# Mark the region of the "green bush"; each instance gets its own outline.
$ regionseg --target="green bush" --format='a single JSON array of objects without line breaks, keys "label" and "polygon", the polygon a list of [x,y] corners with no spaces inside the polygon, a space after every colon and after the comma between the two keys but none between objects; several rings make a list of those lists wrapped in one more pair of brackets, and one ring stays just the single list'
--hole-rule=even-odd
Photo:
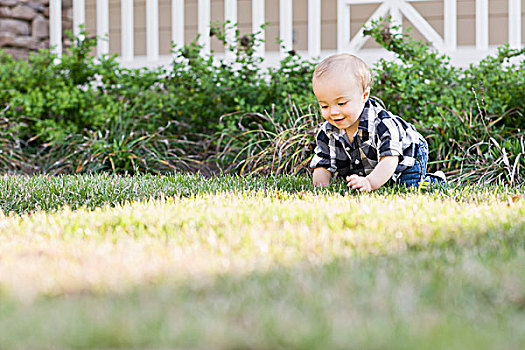
[{"label": "green bush", "polygon": [[[103,90],[106,83],[103,77],[108,76],[107,71],[114,71],[117,67],[117,63],[111,58],[102,58],[100,63],[96,63],[89,52],[95,43],[94,39],[87,39],[83,41],[77,39],[75,44],[67,51],[59,62],[55,64],[56,56],[47,50],[42,50],[37,54],[32,54],[28,60],[17,60],[9,56],[0,54],[0,103],[10,107],[6,113],[6,117],[16,119],[20,117],[26,118],[28,122],[19,125],[19,134],[22,139],[35,141],[39,144],[57,139],[72,133],[80,132],[86,128],[93,129],[102,124],[106,117],[118,110],[117,103]],[[101,76],[100,84],[95,84]]]},{"label": "green bush", "polygon": [[[23,117],[27,122],[17,124],[13,130],[21,141],[25,142],[26,152],[39,153],[43,148],[78,139],[88,138],[100,131],[104,132],[117,122],[132,123],[135,129],[151,134],[169,123],[171,127],[163,132],[166,138],[196,141],[207,141],[190,150],[197,154],[206,154],[210,143],[214,142],[215,134],[226,128],[230,130],[238,124],[234,117],[246,112],[263,113],[266,109],[282,119],[286,115],[288,102],[292,100],[299,104],[308,104],[314,100],[309,85],[314,63],[303,59],[291,51],[284,59],[278,68],[261,70],[262,58],[255,56],[255,49],[259,44],[254,33],[241,36],[238,30],[236,41],[227,48],[235,54],[233,62],[214,59],[212,54],[204,55],[201,46],[194,42],[174,52],[174,59],[171,65],[154,69],[126,69],[119,66],[114,57],[105,56],[98,59],[90,55],[97,41],[84,33],[84,39],[76,38],[60,60],[46,49],[32,55],[27,61],[14,59],[0,53],[0,105],[8,106],[5,117],[16,121]],[[225,26],[214,25],[211,32],[225,43]],[[232,115],[224,125],[222,115]]]},{"label": "green bush", "polygon": [[[213,53],[207,55],[202,52],[202,47],[195,41],[173,52],[175,58],[169,66],[152,69],[126,69],[119,66],[114,57],[105,56],[97,60],[90,54],[97,42],[84,33],[85,40],[77,38],[56,65],[57,57],[44,49],[25,62],[1,54],[2,66],[0,73],[1,88],[0,103],[11,105],[10,115],[18,114],[29,117],[35,122],[22,134],[28,138],[40,133],[43,142],[71,134],[96,131],[109,120],[118,120],[122,114],[146,116],[148,121],[139,126],[147,131],[155,131],[160,126],[172,123],[176,134],[212,133],[222,130],[221,116],[238,112],[250,112],[261,113],[272,108],[277,115],[286,115],[287,101],[291,100],[300,105],[311,103],[314,99],[309,85],[315,63],[302,58],[291,51],[281,62],[279,68],[260,69],[263,59],[255,55],[255,48],[262,43],[256,40],[256,34],[240,35],[238,29],[235,43],[226,45],[225,34],[226,25],[212,25],[212,32],[233,54],[233,63],[225,59],[214,59]],[[231,128],[235,123],[230,117]]]},{"label": "green bush", "polygon": [[[155,171],[154,162],[162,169],[196,170],[206,168],[204,162],[216,148],[215,137],[224,129],[233,130],[239,125],[236,118],[245,112],[263,113],[267,110],[284,119],[289,101],[306,105],[314,100],[309,85],[314,63],[303,59],[291,52],[282,61],[280,67],[264,71],[260,69],[262,58],[255,56],[255,47],[260,44],[253,33],[242,36],[237,30],[237,39],[229,48],[234,54],[233,65],[225,60],[214,60],[213,55],[203,55],[201,46],[194,42],[174,52],[174,60],[170,66],[151,69],[126,69],[119,66],[114,57],[105,56],[98,59],[90,55],[97,41],[84,33],[83,39],[75,38],[60,60],[46,49],[34,54],[27,60],[17,60],[0,52],[0,106],[6,106],[4,117],[11,121],[6,133],[16,136],[28,163],[34,164],[28,172],[51,172],[56,173],[95,170],[107,170],[119,172]],[[225,26],[214,25],[211,32],[225,43]],[[158,158],[156,162],[133,161],[144,158],[144,153]],[[134,137],[140,138],[140,142],[119,141],[124,132],[126,141]],[[150,150],[145,153],[135,148],[139,144]],[[133,144],[133,150],[125,148]],[[222,115],[231,115],[226,120]],[[160,147],[161,151],[152,151]]]},{"label": "green bush", "polygon": [[315,100],[310,87],[310,82],[315,63],[302,58],[291,51],[281,62],[279,68],[261,69],[263,58],[256,56],[255,48],[262,43],[257,40],[256,34],[248,34],[243,36],[236,30],[235,42],[227,45],[225,33],[226,26],[213,25],[211,33],[223,43],[226,49],[233,53],[233,62],[203,54],[201,46],[194,42],[175,52],[175,56],[172,66],[166,72],[166,77],[163,83],[165,93],[161,95],[165,121],[175,118],[186,124],[190,131],[209,133],[218,132],[225,128],[235,128],[238,122],[235,117],[228,118],[225,125],[221,119],[223,115],[234,115],[239,112],[263,113],[272,110],[280,119],[285,117],[289,100],[302,105],[311,103]]},{"label": "green bush", "polygon": [[[525,128],[524,109],[523,101],[525,97],[525,59],[518,64],[510,62],[512,58],[524,58],[525,49],[510,49],[506,46],[500,47],[496,56],[488,56],[477,64],[471,64],[469,68],[464,69],[455,67],[450,64],[450,58],[434,49],[429,44],[414,40],[409,34],[391,34],[388,21],[378,20],[365,30],[365,35],[369,35],[386,49],[394,53],[397,61],[380,60],[374,68],[376,83],[373,93],[385,100],[387,108],[427,127],[442,121],[441,114],[446,114],[451,110],[458,112],[467,111],[481,100],[483,100],[485,116],[505,116],[499,124],[512,129]],[[400,29],[394,25],[393,29]],[[476,93],[478,98],[476,103]]]}]

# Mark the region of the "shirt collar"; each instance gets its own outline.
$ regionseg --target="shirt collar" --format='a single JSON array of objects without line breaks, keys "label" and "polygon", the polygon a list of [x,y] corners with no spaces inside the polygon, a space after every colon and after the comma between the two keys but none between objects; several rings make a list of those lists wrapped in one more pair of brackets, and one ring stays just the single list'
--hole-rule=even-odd
[{"label": "shirt collar", "polygon": [[370,99],[367,99],[360,117],[360,121],[358,126],[358,130],[363,130],[368,132],[369,130],[369,122],[371,118],[371,108],[372,108],[371,104]]}]

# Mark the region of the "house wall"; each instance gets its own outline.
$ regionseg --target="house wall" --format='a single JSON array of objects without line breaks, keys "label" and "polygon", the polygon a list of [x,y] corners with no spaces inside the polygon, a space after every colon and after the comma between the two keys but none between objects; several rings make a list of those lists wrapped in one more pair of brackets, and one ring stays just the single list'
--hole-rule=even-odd
[{"label": "house wall", "polygon": [[[506,43],[508,39],[508,0],[489,0],[489,45],[498,45]],[[457,26],[457,46],[475,46],[475,0],[457,0],[458,21]],[[336,50],[337,40],[337,7],[336,0],[322,0],[321,21],[321,30],[322,50]],[[293,0],[294,36],[295,36],[294,49],[299,50],[307,50],[307,0]],[[265,0],[265,13],[266,19],[269,23],[266,28],[266,51],[278,51],[279,47],[275,40],[279,35],[279,0]],[[444,21],[443,0],[436,1],[414,2],[411,3],[427,20],[441,36],[444,31]],[[159,45],[161,55],[168,54],[170,49],[171,31],[171,0],[159,0],[159,20],[160,24]],[[140,56],[146,54],[146,37],[145,0],[134,0],[135,40],[135,55]],[[110,53],[120,54],[120,0],[109,0],[110,8]],[[185,42],[188,43],[195,39],[197,32],[197,0],[186,0],[185,15]],[[351,10],[351,31],[354,35],[380,4],[368,4],[366,5],[352,5]],[[251,0],[238,0],[238,20],[241,33],[251,32]],[[88,32],[95,34],[95,22],[96,0],[86,0],[86,25]],[[224,21],[224,0],[211,0],[211,15],[212,21]],[[224,51],[216,38],[212,38],[211,47],[217,52]],[[525,0],[522,0],[522,23],[525,23]],[[379,46],[370,40],[363,48],[372,48]],[[407,19],[403,17],[403,27],[412,26]],[[414,29],[414,36],[419,39],[424,39],[418,31]],[[525,25],[522,25],[522,38],[525,38]]]},{"label": "house wall", "polygon": [[[31,52],[41,49],[49,47],[49,0],[0,0],[0,48],[6,53],[18,58],[27,58]],[[62,3],[62,28],[63,32],[72,29],[72,0],[64,0]],[[67,38],[64,42],[65,47],[69,45],[69,41]]]}]

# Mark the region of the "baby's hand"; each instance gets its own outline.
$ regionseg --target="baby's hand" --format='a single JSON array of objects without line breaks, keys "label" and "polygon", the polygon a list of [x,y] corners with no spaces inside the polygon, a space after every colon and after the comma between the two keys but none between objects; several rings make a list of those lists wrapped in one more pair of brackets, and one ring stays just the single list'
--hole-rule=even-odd
[{"label": "baby's hand", "polygon": [[353,174],[355,175],[347,176],[346,179],[348,182],[347,186],[352,188],[353,189],[357,189],[361,191],[370,191],[372,190],[371,185],[369,181],[366,177],[361,177],[357,175]]}]

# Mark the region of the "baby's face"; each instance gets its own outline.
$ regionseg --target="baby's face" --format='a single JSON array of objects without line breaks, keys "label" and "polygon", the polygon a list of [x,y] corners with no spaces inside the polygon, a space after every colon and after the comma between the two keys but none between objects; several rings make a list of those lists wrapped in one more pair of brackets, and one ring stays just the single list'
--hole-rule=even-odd
[{"label": "baby's face", "polygon": [[359,118],[369,95],[369,89],[364,90],[353,80],[333,74],[331,75],[313,79],[313,91],[319,103],[323,118],[331,124],[339,129],[346,129],[350,128],[354,131],[357,129]]}]

